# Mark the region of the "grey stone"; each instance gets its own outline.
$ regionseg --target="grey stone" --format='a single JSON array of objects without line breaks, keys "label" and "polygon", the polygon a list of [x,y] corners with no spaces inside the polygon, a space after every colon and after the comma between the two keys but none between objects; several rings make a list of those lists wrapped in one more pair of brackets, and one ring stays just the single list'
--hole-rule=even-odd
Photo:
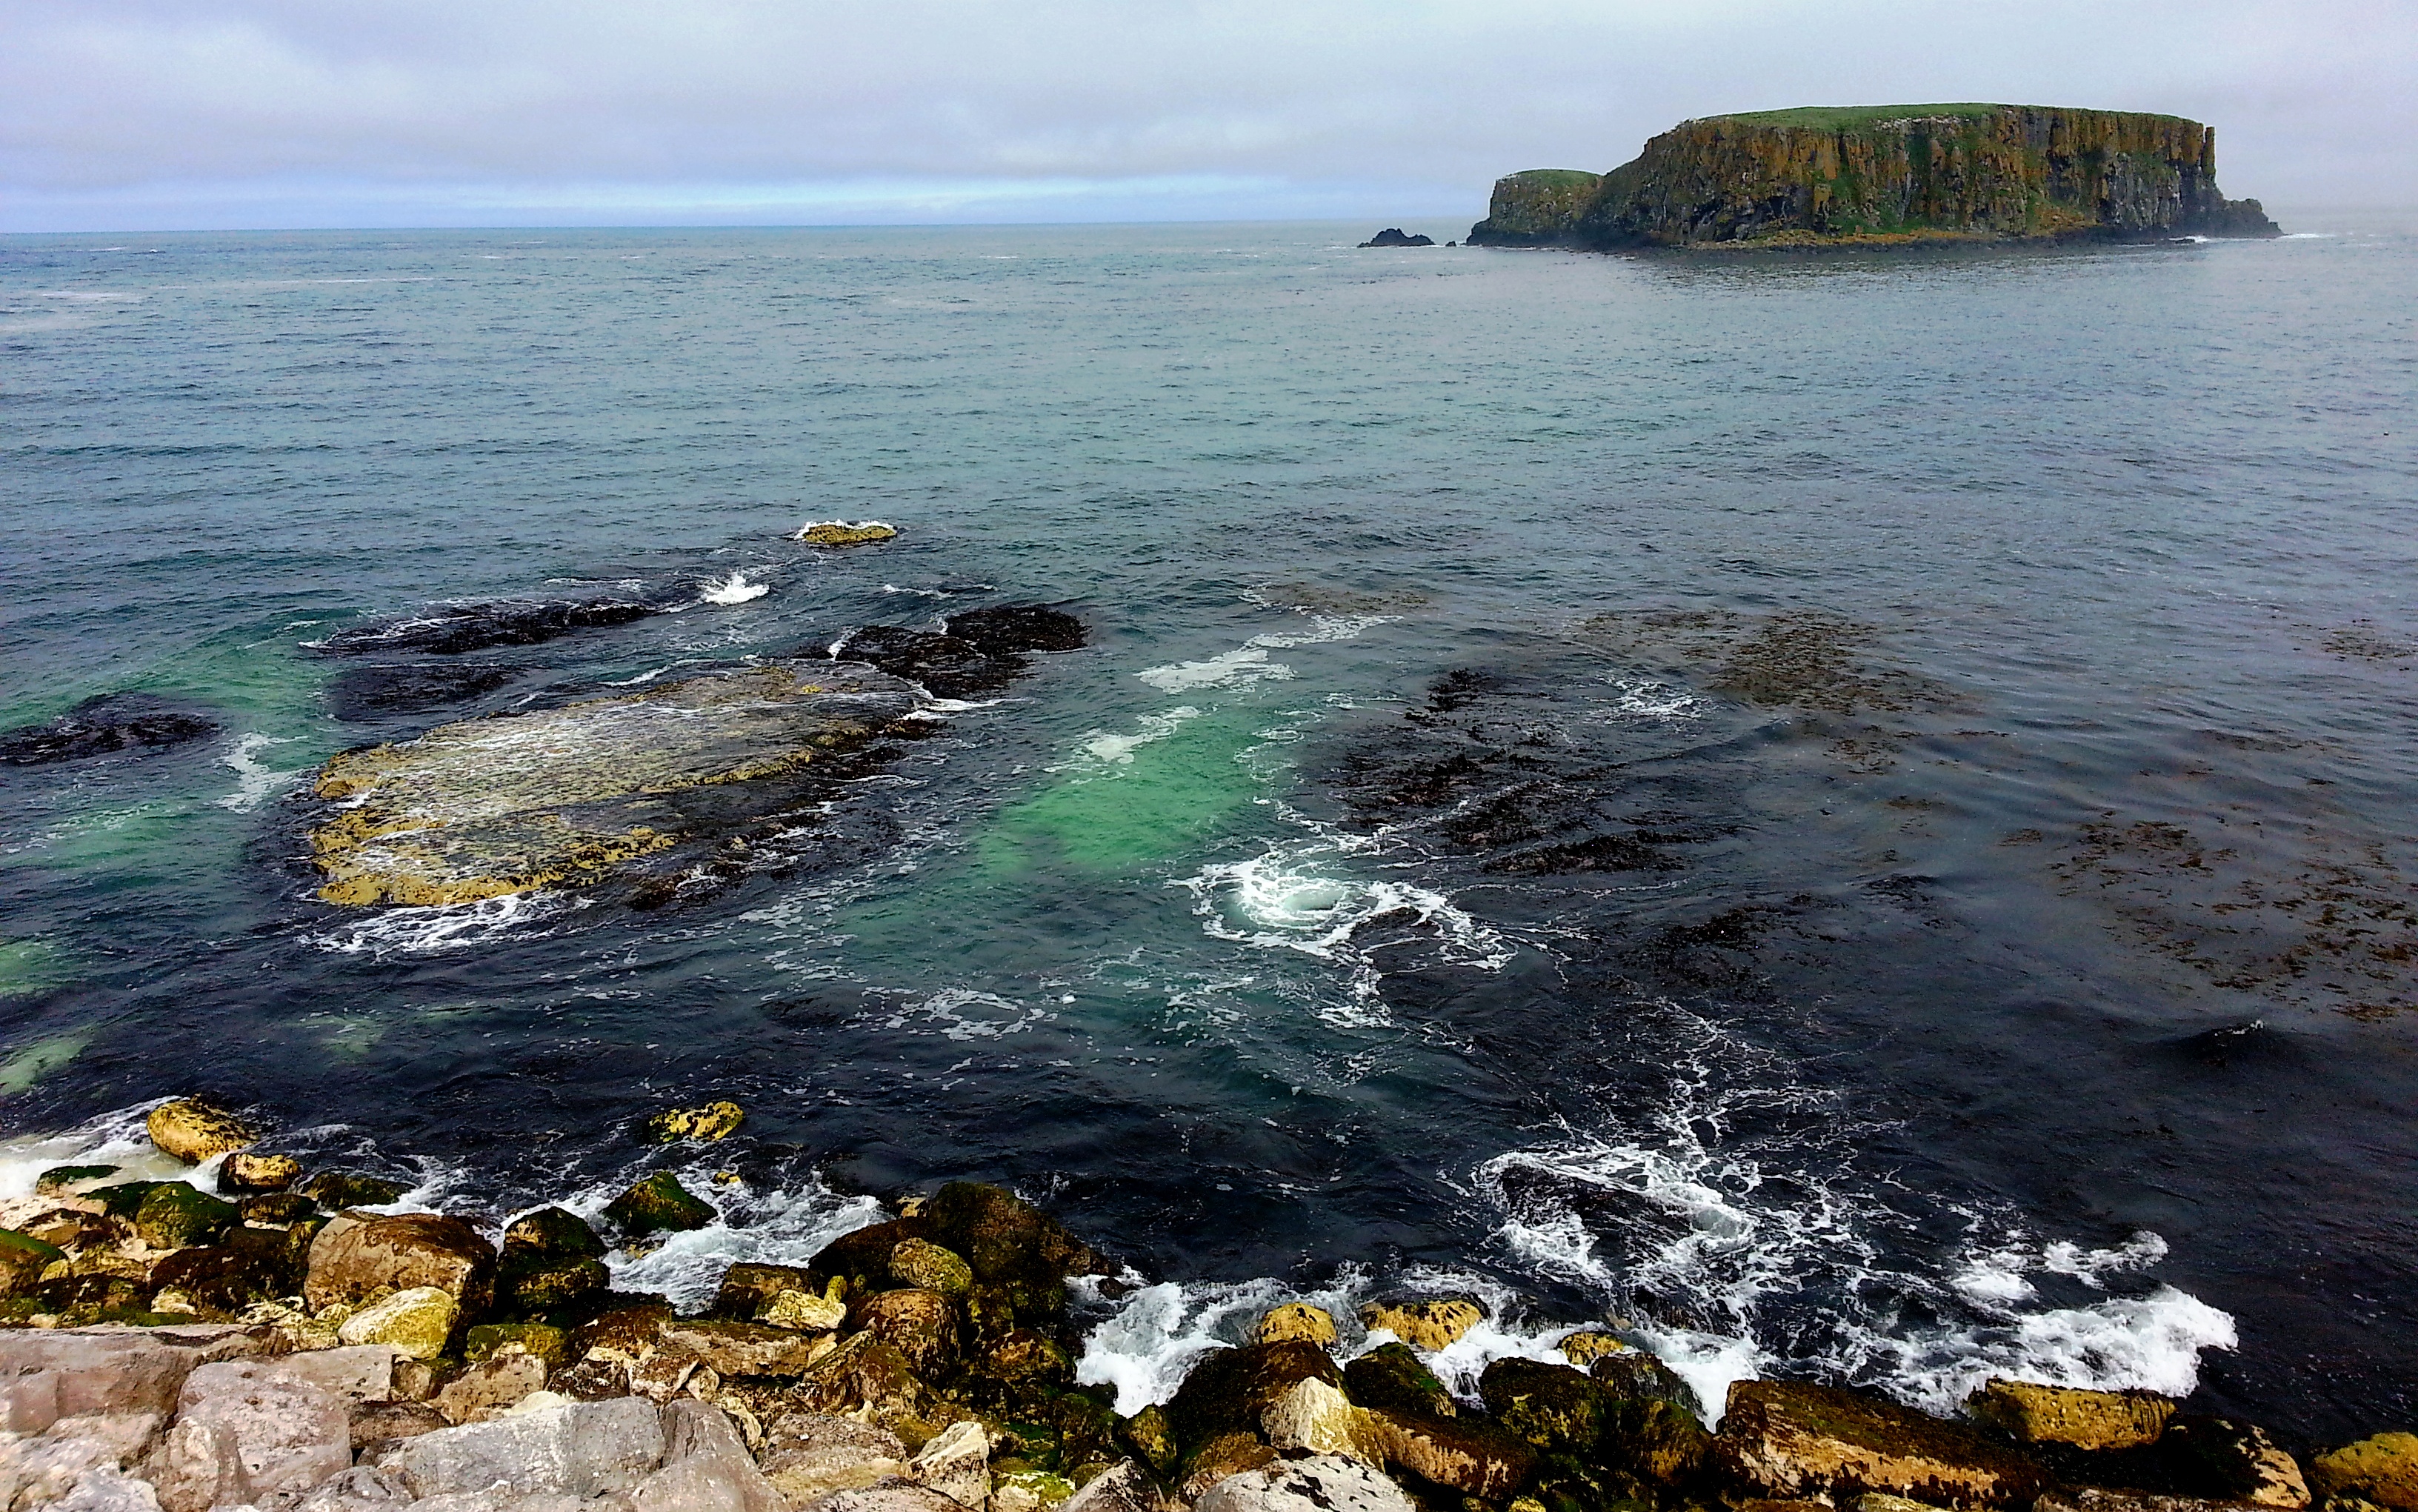
[{"label": "grey stone", "polygon": [[1060,1512],[1156,1512],[1159,1499],[1151,1478],[1139,1463],[1127,1459],[1094,1478],[1060,1507]]},{"label": "grey stone", "polygon": [[951,1425],[926,1443],[911,1463],[910,1475],[916,1481],[975,1512],[985,1512],[990,1498],[991,1482],[988,1468],[990,1439],[981,1424],[966,1419]]},{"label": "grey stone", "polygon": [[432,1404],[451,1424],[469,1424],[493,1418],[546,1384],[547,1369],[543,1358],[526,1353],[499,1355],[472,1366],[445,1384],[436,1394]]},{"label": "grey stone", "polygon": [[20,1433],[43,1433],[62,1417],[127,1413],[173,1413],[187,1374],[202,1364],[259,1352],[261,1340],[241,1329],[199,1327],[153,1329],[16,1330],[0,1331],[0,1428]]},{"label": "grey stone", "polygon": [[396,1352],[390,1345],[373,1344],[296,1352],[276,1358],[277,1368],[332,1394],[360,1401],[382,1401],[393,1399]]},{"label": "grey stone", "polygon": [[105,1470],[112,1473],[139,1460],[158,1444],[161,1420],[156,1413],[63,1419],[47,1434],[0,1444],[0,1507],[23,1512],[59,1502],[93,1474]]},{"label": "grey stone", "polygon": [[879,1482],[869,1487],[834,1493],[811,1504],[815,1512],[963,1512],[959,1504],[942,1494],[909,1481],[895,1479]]},{"label": "grey stone", "polygon": [[786,1501],[758,1466],[734,1425],[722,1410],[693,1398],[671,1402],[661,1411],[666,1448],[666,1466],[636,1487],[632,1494],[639,1512],[785,1512]]},{"label": "grey stone", "polygon": [[890,1431],[846,1417],[791,1413],[775,1420],[768,1429],[759,1466],[791,1509],[802,1509],[825,1497],[904,1475],[908,1456],[902,1443]]},{"label": "grey stone", "polygon": [[586,1498],[632,1489],[661,1463],[666,1443],[656,1407],[641,1398],[626,1397],[594,1402],[568,1402],[482,1423],[434,1431],[410,1438],[379,1455],[378,1466],[394,1474],[420,1498],[496,1490],[514,1496],[566,1495]]},{"label": "grey stone", "polygon": [[1195,1503],[1194,1512],[1415,1512],[1412,1502],[1391,1480],[1357,1460],[1337,1456],[1322,1456],[1282,1462],[1228,1477],[1208,1489]]},{"label": "grey stone", "polygon": [[388,1443],[454,1426],[433,1406],[418,1401],[358,1402],[350,1409],[350,1433],[357,1455],[374,1445]]},{"label": "grey stone", "polygon": [[114,1467],[103,1465],[85,1474],[62,1499],[49,1504],[49,1512],[160,1512],[160,1504],[153,1487],[144,1480],[130,1476]]},{"label": "grey stone", "polygon": [[374,1466],[358,1466],[326,1481],[307,1494],[296,1506],[293,1512],[368,1512],[409,1504],[413,1499],[407,1487],[396,1475]]},{"label": "grey stone", "polygon": [[268,1360],[205,1364],[190,1371],[179,1394],[177,1421],[169,1443],[183,1435],[178,1462],[186,1473],[176,1480],[174,1496],[167,1481],[161,1484],[163,1504],[186,1502],[208,1483],[212,1497],[203,1507],[232,1502],[255,1502],[279,1492],[306,1490],[352,1466],[351,1440],[344,1401]]}]

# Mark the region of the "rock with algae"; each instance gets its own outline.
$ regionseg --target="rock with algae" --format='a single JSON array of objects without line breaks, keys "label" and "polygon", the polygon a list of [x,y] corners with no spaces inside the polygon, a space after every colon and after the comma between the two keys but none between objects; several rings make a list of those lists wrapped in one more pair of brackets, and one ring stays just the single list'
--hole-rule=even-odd
[{"label": "rock with algae", "polygon": [[895,537],[899,533],[894,527],[880,521],[850,522],[843,521],[812,523],[799,530],[792,539],[819,546],[843,546],[873,542]]},{"label": "rock with algae", "polygon": [[693,827],[681,795],[796,773],[866,745],[914,710],[920,695],[911,685],[868,666],[838,662],[802,666],[767,663],[623,695],[443,725],[416,740],[344,753],[328,762],[315,784],[318,796],[338,805],[310,834],[324,901],[340,904],[454,905],[599,878],[619,864],[676,845]]}]

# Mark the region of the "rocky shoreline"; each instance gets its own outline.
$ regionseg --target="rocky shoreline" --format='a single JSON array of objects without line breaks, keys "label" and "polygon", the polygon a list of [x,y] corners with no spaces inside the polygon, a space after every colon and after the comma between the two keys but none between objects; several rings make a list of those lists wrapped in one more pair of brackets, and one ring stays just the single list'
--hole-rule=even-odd
[{"label": "rocky shoreline", "polygon": [[[684,1316],[664,1296],[614,1291],[605,1256],[713,1223],[716,1210],[666,1171],[640,1181],[603,1208],[603,1229],[561,1206],[520,1214],[495,1239],[461,1216],[397,1210],[401,1184],[260,1151],[245,1118],[196,1098],[153,1109],[147,1130],[161,1154],[198,1168],[193,1181],[130,1181],[114,1165],[47,1169],[32,1197],[0,1204],[0,1510],[194,1512],[247,1506],[313,1512],[1787,1512],[2007,1508],[2038,1512],[2418,1512],[2418,1435],[2388,1431],[2302,1460],[2253,1425],[2186,1413],[2165,1397],[1994,1379],[1947,1420],[1866,1391],[1784,1381],[1737,1382],[1710,1430],[1702,1403],[1664,1364],[1600,1323],[1564,1331],[1557,1361],[1496,1358],[1462,1400],[1430,1369],[1431,1358],[1487,1320],[1481,1301],[1453,1294],[1381,1297],[1359,1309],[1370,1347],[1343,1360],[1335,1318],[1304,1301],[1271,1306],[1244,1340],[1201,1355],[1169,1400],[1120,1415],[1108,1390],[1077,1382],[1069,1281],[1112,1291],[1111,1263],[1028,1201],[967,1181],[892,1200],[888,1217],[831,1241],[803,1266],[733,1262],[702,1312]],[[727,1101],[654,1115],[648,1137],[709,1149],[745,1117]]]}]

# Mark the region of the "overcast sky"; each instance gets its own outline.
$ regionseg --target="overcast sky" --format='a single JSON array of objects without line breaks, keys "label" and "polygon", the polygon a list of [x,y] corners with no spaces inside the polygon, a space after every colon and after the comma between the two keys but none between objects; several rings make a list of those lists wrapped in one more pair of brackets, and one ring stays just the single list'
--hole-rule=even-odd
[{"label": "overcast sky", "polygon": [[2218,127],[2222,185],[2272,206],[2418,204],[2418,0],[2053,0],[1917,4],[1895,0],[0,0],[0,231],[409,225],[739,223],[1345,218],[1465,230],[1496,176],[1526,166],[1616,166],[1653,133],[1689,116],[1804,104],[2004,100],[2177,113]]}]

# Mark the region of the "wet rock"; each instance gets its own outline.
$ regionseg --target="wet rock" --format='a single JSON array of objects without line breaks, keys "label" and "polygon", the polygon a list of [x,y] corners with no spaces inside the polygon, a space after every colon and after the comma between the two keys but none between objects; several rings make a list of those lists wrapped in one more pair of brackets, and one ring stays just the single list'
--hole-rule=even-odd
[{"label": "wet rock", "polygon": [[407,1184],[356,1172],[329,1171],[315,1174],[301,1191],[326,1211],[340,1212],[356,1208],[374,1208],[396,1202],[409,1190]]},{"label": "wet rock", "polygon": [[1445,1297],[1400,1302],[1370,1302],[1360,1308],[1361,1321],[1370,1330],[1390,1330],[1401,1342],[1428,1351],[1441,1351],[1450,1346],[1484,1319],[1484,1311],[1474,1297]]},{"label": "wet rock", "polygon": [[888,1269],[891,1281],[899,1286],[931,1291],[952,1299],[965,1299],[973,1288],[973,1273],[966,1260],[951,1249],[921,1239],[910,1238],[899,1242],[891,1253]]},{"label": "wet rock", "polygon": [[960,1350],[960,1327],[956,1306],[939,1291],[911,1288],[874,1294],[853,1308],[862,1330],[895,1347],[920,1374],[931,1379],[955,1364]]},{"label": "wet rock", "polygon": [[185,1378],[199,1365],[258,1353],[262,1341],[243,1330],[221,1325],[180,1328],[0,1331],[0,1429],[21,1433],[42,1433],[60,1419],[131,1413],[174,1413]]},{"label": "wet rock", "polygon": [[907,1359],[895,1347],[868,1335],[860,1334],[846,1339],[810,1366],[801,1377],[793,1394],[799,1407],[813,1413],[862,1414],[866,1421],[886,1421],[890,1415],[916,1413],[925,1405],[926,1391]]},{"label": "wet rock", "polygon": [[665,1143],[684,1139],[720,1140],[738,1129],[745,1115],[739,1104],[724,1100],[691,1108],[671,1108],[650,1116],[643,1126],[644,1137],[654,1142]]},{"label": "wet rock", "polygon": [[1161,1477],[1172,1475],[1181,1460],[1181,1450],[1164,1407],[1154,1404],[1145,1407],[1130,1418],[1120,1421],[1116,1431],[1119,1442]]},{"label": "wet rock", "polygon": [[1238,1432],[1257,1434],[1263,1412],[1299,1381],[1314,1378],[1340,1390],[1344,1380],[1324,1350],[1306,1341],[1293,1340],[1272,1344],[1257,1344],[1211,1352],[1192,1367],[1167,1406],[1167,1414],[1186,1455],[1218,1435]]},{"label": "wet rock", "polygon": [[1607,1396],[1616,1401],[1662,1401],[1697,1414],[1700,1406],[1691,1388],[1656,1355],[1644,1351],[1627,1350],[1616,1353],[1599,1355],[1589,1368],[1589,1377],[1605,1389]]},{"label": "wet rock", "polygon": [[307,1258],[308,1237],[298,1237],[293,1230],[233,1227],[221,1233],[218,1243],[180,1250],[161,1260],[151,1268],[150,1282],[161,1293],[176,1291],[195,1306],[237,1313],[251,1304],[292,1295],[300,1288]]},{"label": "wet rock", "polygon": [[2258,1428],[2217,1418],[2197,1415],[2175,1419],[2156,1444],[2157,1452],[2181,1469],[2192,1489],[2212,1496],[2252,1504],[2292,1509],[2305,1508],[2311,1502],[2309,1487],[2297,1461]]},{"label": "wet rock", "polygon": [[323,655],[346,656],[420,652],[451,655],[496,647],[542,644],[583,629],[626,624],[659,612],[655,606],[626,601],[598,599],[575,602],[499,601],[482,603],[435,605],[416,616],[347,627],[309,645]]},{"label": "wet rock", "polygon": [[[2134,1490],[2093,1488],[2051,1490],[2035,1500],[2033,1512],[2242,1512],[2244,1504],[2228,1501],[2214,1501]],[[1902,1508],[1881,1508],[1875,1512],[1923,1512],[1919,1504],[1902,1503]],[[1866,1512],[1859,1501],[1857,1512]]]},{"label": "wet rock", "polygon": [[121,1168],[115,1165],[70,1165],[47,1168],[38,1175],[34,1189],[37,1195],[57,1195],[76,1192],[99,1184],[119,1171]]},{"label": "wet rock", "polygon": [[976,1512],[985,1512],[989,1501],[991,1481],[988,1466],[991,1441],[979,1422],[962,1421],[951,1425],[927,1443],[911,1461],[910,1474],[915,1481]]},{"label": "wet rock", "polygon": [[1818,1499],[1838,1491],[1878,1490],[1951,1507],[1995,1506],[2029,1500],[2043,1488],[2046,1477],[2035,1463],[1993,1443],[1967,1427],[1933,1418],[1869,1393],[1788,1382],[1747,1381],[1734,1383],[1713,1448],[1714,1460],[1733,1478],[1771,1497]]},{"label": "wet rock", "polygon": [[439,1388],[431,1404],[450,1424],[479,1423],[498,1416],[547,1384],[548,1370],[543,1360],[527,1353],[505,1353],[470,1366]]},{"label": "wet rock", "polygon": [[1592,1452],[1605,1427],[1608,1407],[1601,1388],[1585,1375],[1569,1367],[1506,1357],[1488,1364],[1480,1379],[1480,1395],[1489,1412],[1500,1425],[1542,1449],[1583,1455]]},{"label": "wet rock", "polygon": [[1370,1409],[1362,1420],[1370,1447],[1385,1462],[1431,1483],[1489,1501],[1500,1501],[1528,1481],[1538,1460],[1535,1449],[1519,1436],[1483,1420],[1439,1418]]},{"label": "wet rock", "polygon": [[1003,1471],[992,1476],[991,1512],[1052,1512],[1072,1499],[1076,1487],[1064,1477],[1047,1471],[1027,1469]]},{"label": "wet rock", "polygon": [[191,1372],[180,1390],[176,1420],[162,1447],[164,1474],[157,1483],[165,1512],[195,1512],[227,1503],[258,1502],[278,1493],[305,1490],[351,1467],[353,1450],[344,1400],[264,1360],[204,1364]]},{"label": "wet rock", "polygon": [[1691,1408],[1660,1398],[1619,1398],[1607,1396],[1607,1418],[1598,1453],[1603,1463],[1665,1487],[1682,1487],[1695,1480],[1710,1457],[1713,1440]]},{"label": "wet rock", "polygon": [[905,1474],[908,1453],[897,1437],[884,1429],[844,1417],[791,1413],[769,1425],[759,1468],[794,1509],[836,1492],[859,1489]]},{"label": "wet rock", "polygon": [[1611,1334],[1599,1329],[1586,1328],[1569,1334],[1556,1346],[1565,1358],[1578,1369],[1588,1372],[1599,1358],[1630,1352],[1630,1347]]},{"label": "wet rock", "polygon": [[1352,1360],[1344,1367],[1344,1382],[1353,1399],[1364,1407],[1422,1416],[1452,1417],[1459,1409],[1445,1386],[1407,1346],[1398,1342],[1382,1345]]},{"label": "wet rock", "polygon": [[635,1184],[605,1206],[604,1216],[628,1232],[641,1234],[658,1231],[686,1231],[710,1226],[718,1215],[712,1206],[688,1192],[671,1172],[657,1172]]},{"label": "wet rock", "polygon": [[805,1268],[739,1261],[727,1268],[716,1295],[709,1309],[710,1316],[745,1321],[761,1321],[760,1315],[785,1292],[821,1294],[824,1289],[821,1277]]},{"label": "wet rock", "polygon": [[485,1313],[493,1303],[497,1253],[474,1228],[460,1218],[429,1213],[366,1217],[340,1216],[321,1229],[311,1245],[304,1297],[314,1310],[337,1303],[356,1303],[386,1290],[403,1291],[431,1288],[446,1292],[468,1314]]},{"label": "wet rock", "polygon": [[377,1467],[396,1476],[417,1497],[488,1491],[513,1495],[566,1495],[587,1498],[633,1489],[661,1463],[666,1443],[656,1408],[636,1397],[608,1401],[567,1403],[416,1436],[381,1454]]},{"label": "wet rock", "polygon": [[2398,1512],[2418,1512],[2418,1434],[2385,1431],[2318,1457],[2310,1465],[2310,1480],[2319,1496],[2329,1499],[2352,1498]]},{"label": "wet rock", "polygon": [[517,1353],[533,1356],[551,1366],[562,1363],[569,1355],[569,1336],[563,1329],[543,1323],[508,1323],[473,1326],[465,1336],[464,1357],[473,1363],[499,1355]]},{"label": "wet rock", "polygon": [[1305,1378],[1287,1389],[1263,1412],[1260,1426],[1270,1445],[1280,1452],[1343,1455],[1375,1461],[1380,1456],[1366,1427],[1359,1421],[1359,1413],[1341,1391],[1324,1380]]},{"label": "wet rock", "polygon": [[721,1376],[796,1376],[806,1370],[829,1347],[826,1340],[783,1328],[747,1322],[675,1321],[665,1325],[657,1348],[691,1356]]},{"label": "wet rock", "polygon": [[869,626],[851,633],[834,654],[870,664],[890,675],[919,683],[938,698],[967,698],[1004,687],[1024,668],[1020,659],[989,656],[956,636],[888,626]]},{"label": "wet rock", "polygon": [[908,1239],[931,1240],[935,1237],[929,1218],[918,1215],[878,1223],[839,1237],[816,1254],[807,1263],[810,1275],[845,1279],[849,1295],[880,1291],[889,1285],[889,1263],[897,1245]]},{"label": "wet rock", "polygon": [[602,1260],[606,1247],[586,1221],[560,1207],[551,1207],[522,1216],[506,1229],[497,1268],[496,1306],[502,1312],[514,1315],[576,1312],[601,1298],[610,1286],[609,1273]]},{"label": "wet rock", "polygon": [[827,1333],[838,1329],[848,1317],[848,1307],[827,1296],[809,1292],[785,1290],[777,1293],[762,1311],[759,1321],[773,1327],[807,1332]]},{"label": "wet rock", "polygon": [[147,1134],[159,1151],[190,1165],[247,1147],[258,1138],[251,1125],[236,1114],[203,1098],[185,1098],[164,1103],[151,1111],[146,1120]]},{"label": "wet rock", "polygon": [[427,1403],[419,1401],[371,1400],[356,1403],[348,1412],[349,1429],[355,1453],[360,1454],[374,1445],[390,1446],[401,1440],[454,1426],[441,1412]]},{"label": "wet rock", "polygon": [[293,1156],[281,1154],[260,1154],[242,1150],[230,1154],[220,1169],[219,1184],[223,1192],[283,1192],[301,1177],[301,1166]]},{"label": "wet rock", "polygon": [[1195,1504],[1195,1512],[1414,1512],[1412,1502],[1385,1475],[1355,1460],[1338,1457],[1317,1457],[1286,1462],[1235,1475],[1210,1487]]},{"label": "wet rock", "polygon": [[1271,1309],[1260,1319],[1255,1330],[1254,1342],[1274,1343],[1297,1339],[1323,1347],[1334,1344],[1339,1336],[1333,1319],[1324,1309],[1308,1304],[1295,1302],[1281,1305]]},{"label": "wet rock", "polygon": [[811,524],[802,528],[791,539],[818,546],[835,547],[868,543],[895,538],[898,533],[895,527],[881,522],[857,522],[833,521]]},{"label": "wet rock", "polygon": [[2058,1443],[2088,1450],[2114,1450],[2136,1447],[2156,1441],[2177,1408],[2172,1399],[2144,1391],[2110,1392],[2081,1390],[1993,1378],[1963,1403],[1967,1414],[2025,1443]]},{"label": "wet rock", "polygon": [[0,766],[43,765],[121,752],[163,749],[215,735],[220,727],[215,721],[150,695],[121,693],[90,697],[49,724],[0,730]]},{"label": "wet rock", "polygon": [[1185,1477],[1176,1489],[1181,1501],[1194,1503],[1210,1488],[1232,1476],[1264,1468],[1278,1461],[1279,1454],[1252,1432],[1238,1431],[1216,1435],[1192,1452],[1185,1464]]},{"label": "wet rock", "polygon": [[[413,741],[344,753],[322,768],[314,792],[331,805],[310,836],[324,902],[351,905],[457,903],[597,879],[623,863],[668,848],[694,831],[726,826],[745,802],[795,802],[798,788],[895,727],[919,706],[914,687],[866,666],[845,662],[790,664],[767,662],[616,696],[442,725]],[[773,778],[795,779],[772,787],[754,787]]]},{"label": "wet rock", "polygon": [[330,680],[323,691],[331,715],[338,720],[352,723],[441,709],[502,688],[530,669],[526,664],[465,662],[434,664],[381,664],[348,667]]},{"label": "wet rock", "polygon": [[240,1221],[240,1212],[235,1205],[198,1190],[187,1183],[176,1182],[154,1184],[145,1195],[134,1219],[136,1233],[152,1248],[165,1250],[205,1244]]},{"label": "wet rock", "polygon": [[661,1414],[666,1442],[665,1465],[636,1487],[632,1495],[638,1512],[784,1512],[786,1500],[761,1472],[727,1417],[720,1410],[696,1400],[668,1403]]},{"label": "wet rock", "polygon": [[11,1297],[30,1293],[39,1283],[50,1265],[66,1260],[65,1252],[55,1245],[12,1229],[0,1229],[0,1296]]},{"label": "wet rock", "polygon": [[952,636],[970,645],[987,656],[1004,658],[1033,652],[1064,652],[1080,649],[1086,643],[1086,630],[1080,619],[1063,610],[1043,604],[1013,603],[976,608],[947,618],[943,628]]},{"label": "wet rock", "polygon": [[1400,228],[1387,228],[1378,233],[1370,240],[1358,245],[1362,249],[1389,248],[1431,247],[1435,245],[1433,239],[1424,235],[1408,235]]},{"label": "wet rock", "polygon": [[395,1292],[353,1313],[339,1328],[338,1336],[346,1345],[388,1345],[398,1353],[413,1359],[429,1360],[443,1354],[459,1313],[454,1298],[437,1287],[418,1287]]}]

